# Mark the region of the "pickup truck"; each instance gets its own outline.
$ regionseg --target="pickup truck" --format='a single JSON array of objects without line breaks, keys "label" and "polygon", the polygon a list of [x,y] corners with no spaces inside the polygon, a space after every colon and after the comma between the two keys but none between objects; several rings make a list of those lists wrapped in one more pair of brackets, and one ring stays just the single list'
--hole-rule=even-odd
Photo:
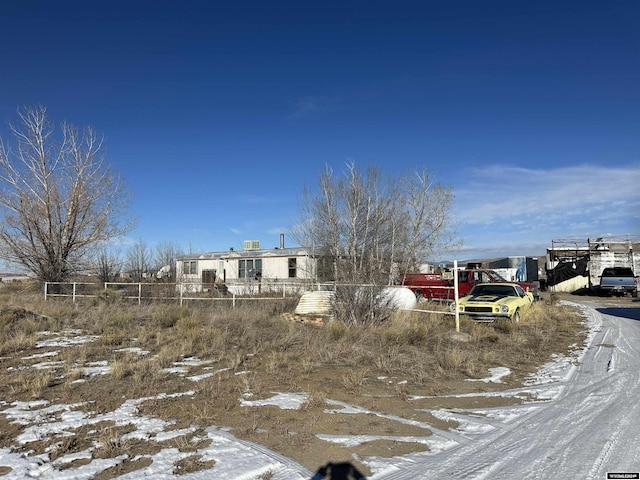
[{"label": "pickup truck", "polygon": [[[404,275],[402,283],[414,292],[416,296],[432,300],[432,299],[454,301],[454,279],[452,271],[445,270],[439,273],[408,273]],[[538,285],[534,283],[524,282],[510,282],[493,270],[472,268],[474,269],[458,269],[458,291],[459,297],[466,296],[477,283],[499,283],[506,282],[519,284],[526,291],[530,291],[537,300],[539,298]]]},{"label": "pickup truck", "polygon": [[609,267],[609,268],[605,268],[600,276],[600,283],[597,289],[601,293],[609,295],[622,295],[629,294],[633,296],[637,296],[637,278],[630,267]]}]

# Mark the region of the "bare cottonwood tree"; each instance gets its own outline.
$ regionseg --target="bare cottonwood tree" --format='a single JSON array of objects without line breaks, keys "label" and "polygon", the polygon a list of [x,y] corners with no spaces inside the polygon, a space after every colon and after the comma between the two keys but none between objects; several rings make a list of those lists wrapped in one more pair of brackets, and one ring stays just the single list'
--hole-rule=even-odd
[{"label": "bare cottonwood tree", "polygon": [[[153,250],[152,257],[152,270],[157,273],[158,278],[170,282],[174,282],[176,279],[176,259],[178,255],[183,254],[181,249],[175,242],[163,242],[156,245]],[[166,270],[160,270],[164,268]]]},{"label": "bare cottonwood tree", "polygon": [[123,262],[120,256],[116,251],[109,249],[105,246],[101,246],[92,256],[90,263],[90,271],[98,277],[99,281],[103,283],[116,281],[122,269]]},{"label": "bare cottonwood tree", "polygon": [[[342,176],[338,176],[328,167],[320,174],[317,191],[304,190],[300,208],[301,220],[293,235],[299,243],[310,248],[319,262],[318,279],[334,281],[342,286],[336,291],[336,311],[351,324],[379,322],[386,317],[378,302],[383,287],[398,280],[402,273],[416,268],[426,260],[436,246],[443,246],[450,242],[454,234],[450,214],[453,197],[451,190],[431,180],[426,170],[407,173],[399,177],[384,174],[379,169],[370,166],[363,172],[351,161]],[[367,293],[356,285],[368,284]],[[321,268],[330,263],[331,268]]]},{"label": "bare cottonwood tree", "polygon": [[139,241],[130,246],[126,253],[125,265],[125,269],[131,276],[134,281],[139,282],[143,281],[145,275],[149,274],[151,269],[152,253],[146,242],[143,240],[139,240]]},{"label": "bare cottonwood tree", "polygon": [[431,178],[426,168],[421,170],[407,171],[397,179],[394,196],[400,200],[397,210],[398,220],[400,225],[396,258],[401,272],[417,271],[421,264],[426,262],[427,258],[437,250],[453,246],[455,231],[455,227],[451,214],[451,210],[454,197],[451,188],[442,185]]},{"label": "bare cottonwood tree", "polygon": [[15,143],[9,146],[0,139],[0,245],[0,257],[8,262],[20,265],[37,276],[42,281],[64,281],[71,272],[80,269],[83,258],[90,248],[129,231],[133,224],[125,221],[129,195],[121,179],[105,162],[103,151],[103,138],[90,128],[85,128],[82,132],[67,123],[63,123],[58,131],[48,120],[45,107],[18,109],[19,125],[9,124]]}]

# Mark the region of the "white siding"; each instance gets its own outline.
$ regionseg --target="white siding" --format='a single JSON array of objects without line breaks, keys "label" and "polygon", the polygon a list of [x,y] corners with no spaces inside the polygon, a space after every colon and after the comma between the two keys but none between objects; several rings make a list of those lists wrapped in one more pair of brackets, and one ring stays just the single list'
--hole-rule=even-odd
[{"label": "white siding", "polygon": [[273,258],[263,257],[262,262],[262,279],[284,279],[288,278],[288,257],[277,257]]},{"label": "white siding", "polygon": [[614,267],[631,267],[635,275],[639,275],[638,269],[640,266],[640,252],[636,251],[630,252],[596,251],[592,251],[590,259],[590,278],[592,285],[599,285],[600,281],[600,276],[605,268]]},{"label": "white siding", "polygon": [[[315,260],[308,257],[304,251],[294,252],[287,256],[276,255],[272,252],[256,252],[256,256],[241,256],[233,253],[219,257],[203,259],[190,259],[185,261],[197,260],[197,274],[187,275],[183,274],[183,261],[178,261],[177,269],[178,277],[182,282],[201,282],[203,270],[216,270],[216,275],[220,282],[223,278],[228,282],[239,280],[239,260],[262,260],[262,281],[276,280],[280,281],[313,279],[315,275]],[[296,268],[295,277],[289,278],[289,261],[292,257],[296,259]]]}]

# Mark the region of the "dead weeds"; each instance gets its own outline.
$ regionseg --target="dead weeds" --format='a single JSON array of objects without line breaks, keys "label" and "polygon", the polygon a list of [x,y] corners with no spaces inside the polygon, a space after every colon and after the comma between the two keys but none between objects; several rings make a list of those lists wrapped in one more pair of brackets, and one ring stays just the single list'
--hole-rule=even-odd
[{"label": "dead weeds", "polygon": [[[352,448],[322,440],[318,434],[336,435],[429,436],[430,430],[415,425],[422,422],[444,430],[457,426],[431,416],[429,409],[504,405],[518,400],[495,397],[444,397],[451,394],[494,391],[519,386],[524,378],[549,360],[552,353],[564,353],[584,338],[582,319],[569,307],[540,301],[518,324],[485,325],[462,318],[461,327],[468,341],[452,339],[453,321],[450,316],[421,312],[396,312],[388,323],[372,327],[349,327],[336,320],[321,328],[282,320],[279,313],[294,310],[291,299],[269,302],[267,307],[250,303],[233,309],[218,306],[128,305],[119,301],[72,304],[59,300],[43,302],[36,296],[13,296],[0,305],[0,396],[8,406],[13,401],[47,400],[52,403],[81,404],[93,415],[113,411],[127,399],[148,398],[137,407],[140,413],[170,422],[176,428],[193,427],[193,433],[173,442],[185,456],[175,464],[174,474],[184,474],[212,467],[212,461],[204,461],[196,452],[203,441],[205,427],[228,427],[235,436],[262,444],[315,470],[328,461],[354,461],[354,454],[391,456],[426,450],[426,444],[415,441],[370,440]],[[94,456],[101,459],[127,455],[127,459],[95,477],[104,480],[146,467],[159,444],[127,439],[128,426],[108,426],[100,430],[80,427],[69,436],[35,448],[56,458],[95,445]],[[55,348],[57,364],[40,369],[25,366],[24,357],[43,353],[36,346],[44,331],[58,332],[75,328],[84,335],[97,335],[95,341]],[[242,406],[240,398],[264,399],[277,392],[306,392],[306,401],[298,410]],[[25,428],[0,415],[0,447],[15,446],[15,439]],[[508,367],[512,372],[501,384],[465,381],[486,377],[492,367]],[[328,401],[337,401],[360,407],[365,413],[341,416]],[[109,367],[102,374],[87,375],[85,368],[92,362],[106,361]],[[392,417],[409,418],[412,422],[400,423]],[[356,461],[357,468],[366,473],[366,467]],[[190,395],[169,397],[189,390]]]}]

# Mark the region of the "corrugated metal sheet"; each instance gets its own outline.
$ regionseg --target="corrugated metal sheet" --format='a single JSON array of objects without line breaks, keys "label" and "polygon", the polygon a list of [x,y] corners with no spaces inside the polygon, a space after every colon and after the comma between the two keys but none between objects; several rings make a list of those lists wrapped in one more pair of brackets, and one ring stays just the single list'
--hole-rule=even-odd
[{"label": "corrugated metal sheet", "polygon": [[492,269],[508,269],[506,268],[514,269],[518,269],[522,263],[522,262],[526,260],[524,256],[512,256],[503,258],[499,259],[496,259],[489,262],[488,267]]},{"label": "corrugated metal sheet", "polygon": [[549,287],[549,291],[554,292],[559,292],[572,293],[584,289],[589,288],[589,278],[585,276],[577,276],[565,281]]},{"label": "corrugated metal sheet", "polygon": [[299,315],[332,315],[332,305],[335,292],[329,291],[306,291],[302,296],[294,312]]}]

